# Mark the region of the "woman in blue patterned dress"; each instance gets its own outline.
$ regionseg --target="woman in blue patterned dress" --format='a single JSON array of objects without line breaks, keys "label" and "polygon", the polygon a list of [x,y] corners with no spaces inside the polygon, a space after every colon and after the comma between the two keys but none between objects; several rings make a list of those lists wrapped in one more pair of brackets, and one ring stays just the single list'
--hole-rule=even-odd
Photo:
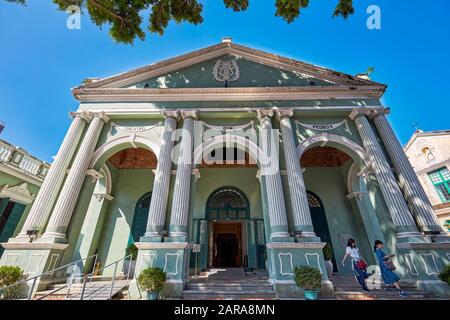
[{"label": "woman in blue patterned dress", "polygon": [[399,292],[400,296],[407,296],[405,291],[401,290],[399,282],[400,278],[394,271],[389,268],[389,264],[385,263],[396,255],[386,255],[383,250],[384,245],[382,241],[376,239],[374,247],[374,250],[378,259],[382,278],[385,284],[389,286],[393,285]]}]

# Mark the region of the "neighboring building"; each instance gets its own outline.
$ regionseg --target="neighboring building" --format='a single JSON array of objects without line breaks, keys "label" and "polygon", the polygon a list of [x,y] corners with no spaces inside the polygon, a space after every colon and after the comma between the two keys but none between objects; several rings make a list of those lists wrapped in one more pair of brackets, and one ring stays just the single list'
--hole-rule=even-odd
[{"label": "neighboring building", "polygon": [[[72,114],[73,121],[20,233],[2,245],[7,249],[0,263],[21,266],[30,275],[97,253],[102,267],[123,259],[127,245],[134,242],[139,249],[135,275],[150,266],[163,268],[167,272],[166,296],[181,296],[196,264],[202,269],[234,267],[265,269],[279,297],[290,297],[302,294],[293,280],[294,266],[309,265],[321,269],[323,278],[322,294],[333,294],[333,284],[327,275],[322,249],[327,241],[331,244],[334,254],[334,270],[341,274],[354,274],[350,262],[345,267],[340,264],[349,237],[356,238],[362,254],[371,265],[376,264],[373,249],[374,240],[385,241],[387,252],[396,253],[396,263],[403,280],[412,282],[433,292],[448,292],[448,286],[436,278],[439,271],[449,263],[450,239],[444,232],[412,168],[385,115],[390,111],[379,102],[387,86],[372,81],[224,41],[216,45],[103,79],[91,79],[73,90],[74,97],[80,102],[78,110]],[[134,282],[130,285],[129,295],[136,298],[137,288]],[[29,238],[30,231],[40,231],[37,239]],[[112,275],[114,267],[102,273]]]},{"label": "neighboring building", "polygon": [[404,148],[407,155],[413,167],[416,172],[423,187],[430,200],[437,215],[441,223],[446,230],[450,231],[450,130],[441,130],[426,132],[418,130],[412,136]]},{"label": "neighboring building", "polygon": [[[0,139],[0,242],[6,242],[10,238],[17,235],[21,229],[33,201],[45,177],[49,168],[48,164],[34,157],[22,148],[14,146],[5,141]],[[0,247],[0,257],[5,249]]]}]

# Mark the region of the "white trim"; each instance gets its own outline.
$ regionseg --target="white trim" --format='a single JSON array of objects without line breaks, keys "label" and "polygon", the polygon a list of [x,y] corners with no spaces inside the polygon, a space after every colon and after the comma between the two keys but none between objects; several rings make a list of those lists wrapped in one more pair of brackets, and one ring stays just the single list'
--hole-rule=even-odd
[{"label": "white trim", "polygon": [[419,275],[419,272],[418,272],[416,267],[414,263],[412,254],[409,253],[404,255],[408,266],[409,272],[411,275],[415,276]]},{"label": "white trim", "polygon": [[[435,275],[439,274],[439,269],[437,265],[433,254],[429,253],[430,254],[421,254],[423,253],[419,254],[420,258],[421,258],[423,263],[425,267],[426,273],[428,275]],[[429,267],[425,260],[424,256],[431,256],[436,272],[430,271],[428,267]]]},{"label": "white trim", "polygon": [[150,257],[150,261],[149,266],[150,268],[154,266],[153,265],[155,258],[156,254],[152,253],[145,253],[145,252],[141,254],[141,259],[137,274],[140,274],[142,271],[144,263],[144,257]]},{"label": "white trim", "polygon": [[[78,111],[94,111],[98,109],[101,109],[111,117],[135,116],[141,116],[147,119],[149,116],[160,117],[161,115],[161,109],[153,107],[151,102],[145,101],[145,107],[136,107],[135,103],[130,103],[128,107],[121,105],[116,107],[114,104],[100,104],[96,105],[88,104],[80,104]],[[199,114],[205,113],[228,112],[244,112],[251,115],[252,112],[256,112],[262,108],[260,107],[241,107],[235,106],[237,107],[198,107]],[[347,112],[359,107],[351,106],[302,106],[300,107],[289,107],[296,112],[325,111]],[[363,106],[362,108],[379,108],[382,106]]]},{"label": "white trim", "polygon": [[53,250],[51,249],[59,250],[63,250],[67,248],[68,244],[57,243],[43,242],[31,242],[33,243],[25,242],[8,242],[4,243],[0,243],[5,249],[12,250]]},{"label": "white trim", "polygon": [[[167,275],[174,275],[174,276],[178,274],[178,267],[179,253],[166,253],[165,256],[165,263],[163,271],[167,273]],[[175,273],[171,272],[167,272],[168,258],[168,256],[176,256],[175,267]]]},{"label": "white trim", "polygon": [[326,243],[322,242],[270,242],[272,243],[267,243],[266,246],[269,249],[321,249],[325,247]]},{"label": "white trim", "polygon": [[309,252],[305,253],[305,258],[307,262],[308,266],[313,267],[317,267],[311,265],[308,257],[313,256],[315,256],[317,260],[317,266],[321,274],[323,274],[323,272],[321,268],[320,261],[320,257],[318,253],[307,253]]},{"label": "white trim", "polygon": [[135,245],[139,250],[143,250],[162,249],[175,249],[179,250],[188,249],[190,248],[190,243],[186,242],[139,242],[135,243]]},{"label": "white trim", "polygon": [[134,144],[138,143],[144,145],[150,149],[155,155],[158,160],[159,157],[160,145],[156,143],[145,137],[137,135],[131,136],[122,136],[109,141],[104,144],[97,149],[92,156],[91,161],[89,167],[93,169],[101,157],[112,149],[118,146],[123,145],[131,144],[133,142]]},{"label": "white trim", "polygon": [[28,190],[28,185],[25,181],[19,185],[11,187],[7,185],[0,187],[0,196],[2,197],[9,198],[14,202],[22,203],[23,204],[27,205],[33,202],[35,195],[30,193],[29,188]]},{"label": "white trim", "polygon": [[184,102],[191,101],[240,101],[295,100],[305,100],[344,99],[348,100],[355,99],[378,99],[380,95],[377,91],[373,91],[374,87],[361,87],[351,90],[347,87],[343,86],[305,87],[258,87],[224,88],[220,87],[216,88],[183,88],[155,89],[97,88],[93,89],[89,88],[80,89],[76,94],[76,98],[82,102],[135,102],[139,101],[146,102],[180,101]]},{"label": "white trim", "polygon": [[[13,266],[17,265],[16,264],[17,259],[19,255],[20,254],[7,252],[5,253],[6,255],[4,265]],[[12,263],[8,263],[9,256],[10,257],[14,257],[14,259]]]},{"label": "white trim", "polygon": [[[58,259],[60,255],[59,253],[53,253],[50,258],[47,270],[45,271],[47,272],[52,270],[55,269]],[[56,259],[55,257],[56,255]]]},{"label": "white trim", "polygon": [[289,256],[290,269],[293,271],[294,268],[293,263],[293,257],[292,253],[278,253],[278,256],[280,264],[280,274],[283,275],[292,275],[295,273],[291,272],[283,272],[283,264],[281,256]]},{"label": "white trim", "polygon": [[[38,274],[40,265],[44,256],[44,254],[42,253],[31,253],[29,260],[25,268],[24,269],[24,273],[28,275],[33,274],[33,275],[37,275]],[[35,265],[36,269],[34,273],[30,270],[28,270],[31,265],[31,260],[32,262],[33,257],[40,257],[39,262]]]},{"label": "white trim", "polygon": [[365,149],[355,142],[343,136],[337,135],[336,134],[322,133],[308,138],[300,142],[297,148],[297,152],[299,159],[300,159],[305,151],[310,148],[316,145],[320,145],[323,141],[336,143],[350,149],[355,152],[364,163],[367,168],[371,168],[371,164],[370,159]]}]

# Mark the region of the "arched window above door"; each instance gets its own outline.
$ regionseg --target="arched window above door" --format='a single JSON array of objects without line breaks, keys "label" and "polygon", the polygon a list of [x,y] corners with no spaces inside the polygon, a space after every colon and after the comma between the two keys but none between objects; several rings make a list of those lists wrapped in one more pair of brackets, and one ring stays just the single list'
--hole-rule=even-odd
[{"label": "arched window above door", "polygon": [[208,220],[221,220],[244,219],[249,219],[249,203],[247,198],[244,193],[240,190],[234,187],[226,186],[228,187],[223,187],[213,192],[208,199],[207,203],[206,212]]},{"label": "arched window above door", "polygon": [[321,203],[319,199],[313,194],[308,192],[307,195],[309,207],[314,208],[319,208],[321,207]]}]

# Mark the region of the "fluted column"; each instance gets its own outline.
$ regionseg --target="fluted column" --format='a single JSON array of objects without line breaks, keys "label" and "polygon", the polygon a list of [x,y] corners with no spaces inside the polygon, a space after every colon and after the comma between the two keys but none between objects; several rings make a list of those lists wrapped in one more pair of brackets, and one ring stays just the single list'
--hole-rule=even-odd
[{"label": "fluted column", "polygon": [[261,166],[261,182],[264,181],[266,189],[271,234],[269,238],[273,241],[288,241],[289,235],[287,217],[281,178],[279,167],[278,140],[278,136],[272,131],[272,122],[273,110],[259,110],[258,115],[261,124],[260,135],[260,147],[262,152],[259,158]]},{"label": "fluted column", "polygon": [[41,240],[43,242],[47,241],[62,242],[66,242],[66,232],[74,210],[87,170],[100,134],[105,122],[109,120],[104,113],[91,113],[92,119],[76,156],[54,208],[45,232]]},{"label": "fluted column", "polygon": [[73,120],[71,125],[48,172],[36,198],[24,224],[17,238],[28,238],[27,233],[28,230],[42,230],[44,227],[47,221],[65,176],[67,169],[79,142],[87,121],[86,114],[82,112],[80,113],[71,113]]},{"label": "fluted column", "polygon": [[317,238],[314,232],[311,215],[308,202],[306,190],[303,177],[303,173],[300,164],[300,160],[298,156],[294,138],[294,132],[290,119],[293,115],[293,109],[288,109],[286,110],[278,110],[277,115],[280,120],[280,125],[283,143],[284,156],[286,164],[286,168],[289,187],[289,191],[294,223],[296,231],[300,232],[300,238]]},{"label": "fluted column", "polygon": [[414,220],[407,205],[394,175],[382,150],[378,142],[370,124],[366,116],[369,115],[370,110],[361,110],[355,109],[350,116],[355,122],[365,148],[369,156],[382,193],[395,227],[398,241],[419,241],[421,238]]},{"label": "fluted column", "polygon": [[188,237],[187,230],[189,211],[191,179],[193,165],[192,161],[193,143],[193,137],[194,121],[197,117],[197,111],[182,111],[180,115],[184,118],[183,125],[183,129],[180,148],[180,154],[178,160],[176,178],[174,189],[171,218],[170,223],[169,234],[171,241],[187,241]]},{"label": "fluted column", "polygon": [[166,118],[157,167],[153,187],[151,203],[150,204],[148,220],[145,235],[141,238],[141,242],[151,241],[160,242],[164,228],[165,222],[169,190],[172,164],[172,158],[171,158],[174,142],[172,136],[176,128],[179,115],[178,111],[164,111],[162,115]]},{"label": "fluted column", "polygon": [[409,203],[417,223],[421,231],[433,231],[441,233],[443,230],[440,224],[429,200],[418,178],[405,153],[389,123],[384,114],[389,110],[383,110],[375,109],[372,113],[374,123],[396,170],[400,184],[405,196]]}]

